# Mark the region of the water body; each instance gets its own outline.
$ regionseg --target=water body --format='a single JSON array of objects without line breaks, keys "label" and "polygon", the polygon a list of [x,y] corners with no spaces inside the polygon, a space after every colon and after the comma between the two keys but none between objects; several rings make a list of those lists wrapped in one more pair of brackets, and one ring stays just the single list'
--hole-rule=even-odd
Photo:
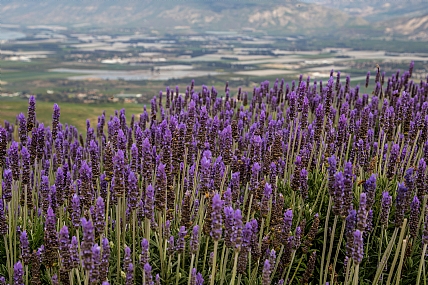
[{"label": "water body", "polygon": [[1,41],[8,40],[14,40],[22,38],[25,38],[26,36],[25,34],[20,32],[12,31],[1,29],[0,30],[0,39]]}]

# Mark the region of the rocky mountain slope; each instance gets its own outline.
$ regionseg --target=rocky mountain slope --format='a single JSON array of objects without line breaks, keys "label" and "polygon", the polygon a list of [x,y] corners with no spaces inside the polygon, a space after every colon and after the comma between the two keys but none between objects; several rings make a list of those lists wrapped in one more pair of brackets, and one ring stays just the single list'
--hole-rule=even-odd
[{"label": "rocky mountain slope", "polygon": [[292,1],[253,1],[249,0],[221,1],[170,1],[166,0],[120,1],[67,1],[63,0],[27,1],[17,0],[15,1],[3,1],[0,7],[0,17],[3,23],[26,25],[60,25],[71,26],[86,23],[101,27],[141,27],[151,29],[170,31],[172,29],[188,28],[194,30],[236,30],[247,28],[264,31],[309,33],[324,30],[334,29],[340,26],[356,26],[368,24],[361,17],[349,15],[341,10],[315,4]]}]

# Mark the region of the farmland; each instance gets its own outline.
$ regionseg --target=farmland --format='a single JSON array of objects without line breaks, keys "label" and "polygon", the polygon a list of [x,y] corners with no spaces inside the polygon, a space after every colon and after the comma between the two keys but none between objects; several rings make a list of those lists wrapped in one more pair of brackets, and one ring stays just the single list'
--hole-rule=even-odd
[{"label": "farmland", "polygon": [[[398,69],[403,70],[411,59],[415,61],[415,71],[414,78],[421,79],[427,69],[428,59],[424,43],[416,41],[409,46],[398,40],[367,40],[361,41],[343,40],[331,41],[329,45],[317,37],[306,35],[279,37],[265,36],[250,32],[216,33],[210,32],[188,35],[154,35],[149,33],[131,32],[95,32],[91,30],[51,30],[47,27],[36,29],[26,29],[26,37],[5,41],[0,59],[2,92],[38,95],[42,101],[85,103],[125,102],[120,98],[109,100],[113,96],[119,94],[143,94],[140,99],[127,101],[137,103],[148,103],[151,97],[168,86],[187,85],[194,78],[197,85],[205,84],[220,88],[228,80],[231,87],[236,89],[240,86],[250,89],[264,79],[273,81],[277,78],[283,78],[288,81],[296,80],[300,73],[315,80],[328,80],[330,68],[352,76],[353,80],[363,78],[366,71],[375,71],[374,64],[380,64],[385,72],[394,72]],[[400,49],[406,45],[407,49]]]}]

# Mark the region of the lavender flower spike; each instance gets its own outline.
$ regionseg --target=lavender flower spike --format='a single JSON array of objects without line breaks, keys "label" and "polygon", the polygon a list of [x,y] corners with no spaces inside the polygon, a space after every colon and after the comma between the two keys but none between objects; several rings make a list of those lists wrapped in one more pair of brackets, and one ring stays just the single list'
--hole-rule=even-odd
[{"label": "lavender flower spike", "polygon": [[362,259],[363,259],[364,250],[363,245],[364,247],[363,241],[362,232],[358,230],[355,230],[353,234],[353,246],[352,257],[357,264],[361,263]]},{"label": "lavender flower spike", "polygon": [[262,285],[270,285],[271,283],[270,277],[271,271],[271,267],[270,263],[268,259],[266,259],[264,263],[264,265],[262,275]]},{"label": "lavender flower spike", "polygon": [[211,230],[210,234],[212,238],[216,241],[217,241],[221,238],[222,232],[222,216],[221,211],[223,202],[220,198],[219,194],[217,193],[213,196],[212,203],[212,211],[211,215],[212,221]]},{"label": "lavender flower spike", "polygon": [[24,269],[22,264],[19,260],[14,266],[13,280],[13,284],[16,285],[24,285],[23,274],[24,276]]},{"label": "lavender flower spike", "polygon": [[92,266],[92,247],[94,243],[95,238],[94,231],[94,227],[91,220],[86,220],[86,218],[82,218],[81,221],[83,232],[83,236],[81,245],[82,257],[82,265],[85,270],[91,270]]},{"label": "lavender flower spike", "polygon": [[20,238],[21,249],[21,253],[22,259],[24,264],[29,264],[31,255],[30,256],[30,251],[28,239],[27,233],[26,231],[22,231]]}]

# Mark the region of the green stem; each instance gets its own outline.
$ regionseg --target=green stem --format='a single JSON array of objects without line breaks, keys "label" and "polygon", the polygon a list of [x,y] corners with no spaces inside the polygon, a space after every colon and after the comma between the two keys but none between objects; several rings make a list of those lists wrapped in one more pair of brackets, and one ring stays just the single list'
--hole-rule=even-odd
[{"label": "green stem", "polygon": [[[234,263],[232,271],[232,275],[230,283],[230,285],[234,285],[236,276],[237,266],[239,251],[236,250],[235,252],[234,259]],[[239,283],[237,284],[239,285]]]},{"label": "green stem", "polygon": [[276,273],[278,265],[279,265],[281,257],[283,253],[284,247],[284,245],[281,245],[281,248],[279,253],[276,259],[275,265],[274,269],[271,274],[271,280],[273,279]]},{"label": "green stem", "polygon": [[347,285],[350,278],[350,274],[349,274],[350,272],[351,264],[353,261],[352,259],[348,257],[348,260],[346,269],[345,278],[345,283],[343,284]]},{"label": "green stem", "polygon": [[405,228],[406,228],[404,222],[403,225],[398,242],[394,257],[389,273],[387,281],[387,283],[385,284],[389,285],[391,282],[391,280],[394,275],[393,273],[394,273],[395,266],[397,262],[403,242],[402,242],[404,238]]},{"label": "green stem", "polygon": [[10,255],[8,246],[7,241],[6,235],[3,236],[4,240],[4,244],[6,253],[7,263],[8,274],[10,278],[13,276],[13,270],[11,268],[10,262],[10,258],[9,254]]},{"label": "green stem", "polygon": [[356,264],[354,276],[353,281],[353,285],[358,285],[359,273],[359,264]]},{"label": "green stem", "polygon": [[188,281],[188,285],[190,285],[191,279],[192,278],[191,274],[193,267],[195,256],[195,254],[192,254],[191,259],[191,263],[189,268]]},{"label": "green stem", "polygon": [[396,276],[396,285],[400,285],[399,284],[401,280],[401,273],[404,260],[406,250],[407,246],[407,241],[405,238],[402,243],[402,247],[401,256],[399,264],[398,269]]},{"label": "green stem", "polygon": [[178,257],[176,271],[176,285],[180,284],[179,283],[179,278],[180,280],[179,275],[180,263],[180,259],[181,255],[179,252]]},{"label": "green stem", "polygon": [[297,273],[301,263],[302,263],[303,258],[303,254],[302,257],[300,259],[295,271],[294,272],[294,273],[289,283],[289,284],[293,284],[292,282]]},{"label": "green stem", "polygon": [[213,259],[212,270],[211,274],[210,285],[214,285],[216,272],[216,261],[218,246],[218,241],[214,241],[214,248]]},{"label": "green stem", "polygon": [[[382,272],[391,253],[393,245],[394,245],[399,228],[397,226],[394,231],[393,235],[382,257],[381,263],[378,266],[374,280],[372,284],[375,285],[376,285],[379,280],[380,276]],[[405,218],[405,222],[407,223],[407,221]]]},{"label": "green stem", "polygon": [[418,272],[416,285],[419,285],[420,283],[422,268],[424,264],[425,260],[425,257],[427,249],[428,244],[424,244],[422,253],[419,266]]},{"label": "green stem", "polygon": [[[133,264],[137,264],[135,263],[136,255],[136,239],[135,235],[136,231],[136,210],[134,210],[132,214],[133,222],[132,240],[133,244],[133,257],[132,255],[133,260]],[[134,279],[135,277],[135,269],[134,271]]]},{"label": "green stem", "polygon": [[[335,236],[335,232],[337,223],[338,215],[335,215],[333,226],[330,238],[330,244],[326,262],[325,267],[324,277],[322,285],[323,284],[325,284],[327,279],[328,273],[328,269],[331,257],[333,246]],[[339,243],[338,248],[340,248],[340,244]]]},{"label": "green stem", "polygon": [[203,265],[202,272],[206,271],[205,270],[206,261],[207,257],[208,249],[208,240],[206,240],[205,245],[205,253],[203,261]]},{"label": "green stem", "polygon": [[[228,259],[229,252],[229,248],[228,247],[226,251],[225,248],[227,247],[223,245],[220,262],[220,285],[223,285],[224,281],[225,273],[224,275],[224,270],[225,270]],[[226,258],[224,257],[226,256]],[[226,255],[225,254],[226,252]]]},{"label": "green stem", "polygon": [[283,279],[285,272],[284,270],[283,274],[282,272],[281,279],[286,280],[288,280],[288,277],[291,271],[292,265],[295,257],[296,251],[297,250],[294,250],[292,256],[290,263],[288,266],[288,268],[287,273],[285,279]]},{"label": "green stem", "polygon": [[328,224],[330,213],[332,201],[332,199],[330,196],[328,207],[327,214],[325,222],[324,230],[324,234],[323,247],[321,261],[321,269],[320,273],[319,284],[322,285],[324,268],[324,260],[326,248],[328,232]]},{"label": "green stem", "polygon": [[382,244],[384,235],[384,227],[386,226],[382,225],[381,228],[381,236],[379,245],[378,256],[378,262],[377,264],[381,263],[380,262],[382,248]]},{"label": "green stem", "polygon": [[337,244],[337,246],[334,260],[333,265],[332,271],[331,282],[330,284],[333,284],[334,277],[336,264],[338,259],[338,256],[340,251],[342,240],[343,240],[344,232],[346,224],[346,220],[343,220],[342,223],[341,231],[339,239],[339,241]]},{"label": "green stem", "polygon": [[120,233],[121,229],[120,224],[120,214],[121,198],[119,197],[117,198],[116,217],[116,223],[115,227],[116,231],[116,239],[117,259],[117,279],[119,280],[121,273],[120,260],[121,262],[120,255],[120,249],[121,237]]}]

